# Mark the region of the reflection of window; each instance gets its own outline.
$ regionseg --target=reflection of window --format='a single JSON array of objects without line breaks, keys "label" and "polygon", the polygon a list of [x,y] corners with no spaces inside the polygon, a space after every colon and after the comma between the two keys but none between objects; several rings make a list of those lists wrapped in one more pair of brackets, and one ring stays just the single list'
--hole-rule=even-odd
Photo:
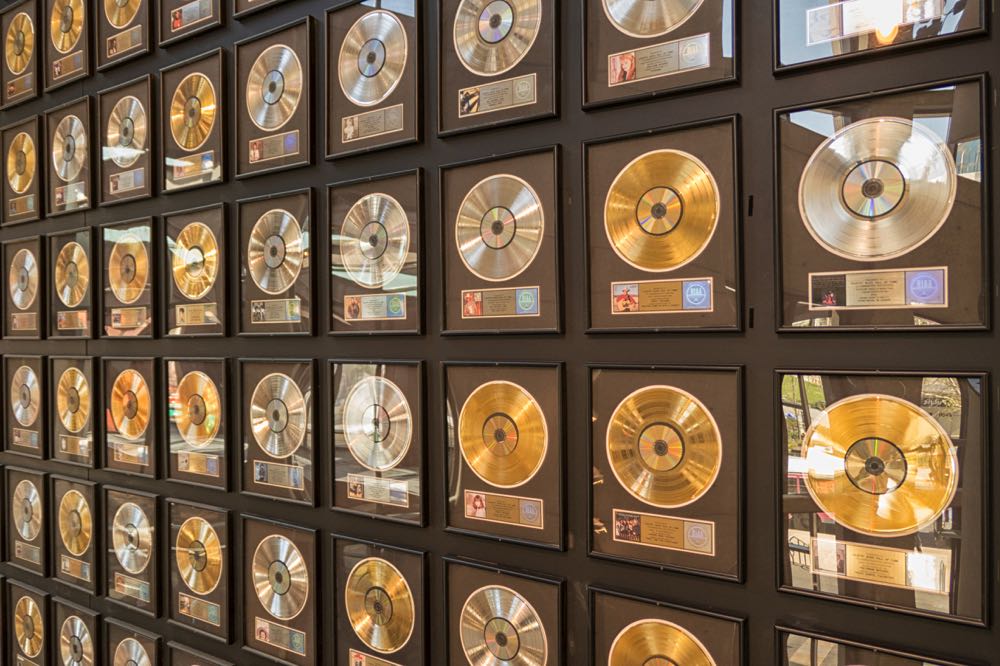
[{"label": "reflection of window", "polygon": [[958,380],[953,377],[926,377],[922,379],[921,396],[921,406],[938,421],[947,433],[954,438],[961,436],[962,407],[962,398]]},{"label": "reflection of window", "polygon": [[948,143],[949,141],[950,128],[952,119],[950,115],[914,115],[914,123],[922,126],[937,135],[943,142]]}]

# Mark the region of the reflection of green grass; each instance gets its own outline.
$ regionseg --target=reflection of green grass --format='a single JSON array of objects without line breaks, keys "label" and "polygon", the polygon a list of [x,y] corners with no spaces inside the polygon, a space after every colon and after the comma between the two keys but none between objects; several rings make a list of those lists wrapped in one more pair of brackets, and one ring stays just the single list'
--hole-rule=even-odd
[{"label": "reflection of green grass", "polygon": [[[801,405],[799,385],[799,379],[803,376],[795,375],[786,375],[782,381],[781,394],[782,392],[782,401],[788,404]],[[803,381],[805,388],[807,399],[810,406],[821,409],[826,406],[826,400],[822,385],[817,377],[817,381]]]}]

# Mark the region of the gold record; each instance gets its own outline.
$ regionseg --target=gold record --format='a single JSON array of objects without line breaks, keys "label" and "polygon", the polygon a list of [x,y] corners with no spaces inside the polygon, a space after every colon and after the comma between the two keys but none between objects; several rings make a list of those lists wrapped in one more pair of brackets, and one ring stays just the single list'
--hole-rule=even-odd
[{"label": "gold record", "polygon": [[32,368],[26,365],[22,365],[15,370],[11,379],[10,394],[11,411],[16,422],[22,426],[29,427],[34,425],[41,411],[41,390],[39,377]]},{"label": "gold record", "polygon": [[35,301],[38,290],[39,278],[38,265],[34,253],[27,249],[22,248],[16,252],[11,261],[8,278],[8,285],[12,303],[18,310],[24,310],[30,307]]},{"label": "gold record", "polygon": [[84,496],[76,490],[69,490],[63,496],[58,507],[58,529],[63,545],[69,553],[77,557],[84,555],[89,548],[92,541],[93,529],[92,513],[89,504]]},{"label": "gold record", "polygon": [[716,662],[702,643],[693,635],[685,629],[675,624],[657,619],[645,619],[633,623],[623,629],[613,641],[608,658],[608,666],[652,666],[656,665],[669,666],[716,666]]},{"label": "gold record", "polygon": [[10,187],[16,194],[23,194],[30,188],[34,180],[36,165],[36,153],[34,141],[30,134],[20,131],[13,139],[9,147],[7,157],[7,180]]},{"label": "gold record", "polygon": [[144,510],[136,504],[131,502],[126,502],[121,505],[116,512],[112,522],[112,541],[113,551],[119,563],[125,571],[131,574],[140,574],[146,569],[152,557],[153,539],[153,528]]},{"label": "gold record", "polygon": [[61,375],[56,386],[56,398],[58,418],[66,430],[72,433],[79,433],[87,423],[90,415],[90,386],[85,374],[75,367],[69,367]]},{"label": "gold record", "polygon": [[254,282],[262,291],[273,295],[283,293],[292,287],[300,273],[306,258],[306,240],[298,221],[290,212],[282,209],[272,209],[260,216],[252,228],[248,242],[247,259],[250,275]]},{"label": "gold record", "polygon": [[54,130],[52,145],[52,165],[59,179],[65,182],[71,182],[78,178],[87,161],[88,153],[88,143],[87,132],[81,119],[75,115],[69,114],[62,118]]},{"label": "gold record", "polygon": [[175,425],[183,439],[190,444],[197,447],[205,446],[214,440],[219,431],[222,419],[220,394],[214,381],[205,373],[198,371],[186,373],[177,386],[172,413]]},{"label": "gold record", "polygon": [[215,590],[222,577],[222,544],[214,527],[204,518],[194,516],[184,521],[180,527],[176,538],[174,559],[182,580],[195,594],[206,595]]},{"label": "gold record", "polygon": [[191,300],[201,299],[210,292],[217,278],[219,267],[219,249],[215,235],[208,226],[200,222],[192,222],[181,229],[172,247],[172,255],[171,264],[174,283],[178,290],[187,298]]},{"label": "gold record", "polygon": [[839,130],[816,149],[803,170],[798,195],[800,213],[807,230],[820,245],[833,254],[853,261],[883,261],[907,254],[933,237],[949,217],[956,198],[958,177],[955,162],[950,149],[934,132],[907,119],[894,117],[877,117],[856,122]]},{"label": "gold record", "polygon": [[397,16],[389,11],[377,9],[361,16],[348,31],[341,46],[338,61],[339,83],[344,95],[355,104],[361,106],[372,106],[386,99],[396,88],[402,77],[407,57],[408,44],[405,29]]},{"label": "gold record", "polygon": [[139,641],[133,638],[129,637],[120,641],[116,647],[113,659],[113,666],[154,666],[146,650]]},{"label": "gold record", "polygon": [[147,115],[142,102],[134,96],[124,96],[116,102],[109,116],[106,137],[105,153],[117,167],[126,168],[134,164],[146,151],[147,125]]},{"label": "gold record", "polygon": [[5,40],[5,62],[8,69],[14,76],[23,74],[31,62],[34,51],[35,39],[35,31],[33,22],[30,16],[23,11],[14,16],[8,28]]},{"label": "gold record", "polygon": [[462,648],[470,666],[545,666],[548,662],[547,636],[542,620],[530,602],[512,589],[497,584],[477,589],[467,599],[462,609],[460,619],[460,637]]},{"label": "gold record", "polygon": [[289,121],[298,107],[304,90],[305,81],[301,63],[297,54],[292,48],[283,44],[274,44],[263,51],[254,62],[248,75],[246,86],[246,101],[248,113],[253,123],[261,130],[272,131],[279,129]]},{"label": "gold record", "polygon": [[469,71],[481,76],[493,76],[510,70],[526,56],[538,36],[542,18],[542,0],[462,0],[456,12],[453,29],[454,47],[460,61]]},{"label": "gold record", "polygon": [[82,245],[74,241],[63,245],[56,257],[54,268],[54,281],[57,294],[61,302],[68,308],[76,308],[83,302],[89,285],[90,273],[89,259]]},{"label": "gold record", "polygon": [[54,0],[50,20],[50,35],[53,46],[59,52],[65,54],[70,52],[78,43],[83,32],[83,26],[85,15],[85,6],[83,0]]},{"label": "gold record", "polygon": [[217,98],[214,85],[207,76],[199,72],[195,72],[184,77],[178,85],[173,94],[169,109],[171,135],[177,146],[186,151],[196,150],[207,141],[215,124],[217,112]]},{"label": "gold record", "polygon": [[265,610],[274,617],[283,620],[291,620],[301,613],[309,597],[310,577],[306,561],[301,553],[291,540],[281,535],[270,535],[260,541],[254,553],[251,572],[255,591],[259,601]]},{"label": "gold record", "polygon": [[255,440],[262,450],[272,457],[285,459],[295,453],[304,441],[307,428],[307,411],[305,399],[300,388],[292,378],[282,373],[271,373],[260,380],[252,393],[250,405],[250,424]]},{"label": "gold record", "polygon": [[360,640],[372,649],[385,654],[397,652],[407,644],[413,631],[415,620],[415,607],[412,593],[407,581],[398,569],[386,560],[374,556],[362,560],[355,565],[348,576],[345,592],[345,605],[351,626]]},{"label": "gold record", "polygon": [[17,647],[25,657],[34,658],[40,654],[44,643],[44,623],[39,605],[30,597],[22,596],[17,602],[14,609],[14,627]]},{"label": "gold record", "polygon": [[844,527],[869,536],[888,538],[909,535],[931,525],[951,503],[958,485],[959,471],[957,451],[950,437],[930,414],[911,402],[886,394],[863,394],[843,399],[829,406],[816,420],[804,437],[802,455],[807,467],[806,488],[821,510]]},{"label": "gold record", "polygon": [[109,257],[108,266],[108,279],[111,290],[116,298],[123,304],[130,304],[136,302],[143,295],[149,276],[149,258],[145,244],[138,238],[130,233],[125,233],[119,241],[115,242]]},{"label": "gold record", "polygon": [[142,4],[142,0],[103,0],[105,15],[108,21],[116,28],[123,28],[130,24],[136,17]]},{"label": "gold record", "polygon": [[722,456],[721,435],[712,414],[697,398],[683,390],[669,386],[657,385],[642,388],[627,396],[616,408],[609,421],[606,436],[606,450],[609,463],[616,478],[625,490],[644,503],[663,508],[680,507],[696,501],[712,486],[719,472]]},{"label": "gold record", "polygon": [[33,541],[40,533],[42,526],[43,514],[40,494],[35,484],[25,478],[17,484],[11,498],[11,511],[15,526],[19,535],[26,541]]},{"label": "gold record", "polygon": [[647,152],[626,165],[615,178],[608,190],[604,208],[605,231],[612,248],[621,259],[634,267],[647,272],[664,272],[677,269],[698,257],[714,236],[721,208],[719,190],[713,175],[696,156],[677,150],[665,149]]},{"label": "gold record", "polygon": [[474,390],[465,401],[459,416],[459,440],[462,456],[473,472],[484,482],[497,487],[510,488],[522,485],[535,476],[544,461],[548,445],[548,434],[545,416],[532,395],[524,388],[511,382],[499,380],[485,383]]},{"label": "gold record", "polygon": [[62,666],[95,666],[95,649],[92,636],[85,622],[77,615],[70,615],[64,621],[60,630],[59,639],[59,649]]},{"label": "gold record", "polygon": [[627,35],[640,38],[648,38],[664,35],[676,29],[693,16],[705,0],[603,0],[602,3],[606,16],[617,29]]},{"label": "gold record", "polygon": [[149,424],[151,413],[151,397],[149,388],[141,373],[132,369],[125,369],[115,378],[111,391],[110,409],[113,422],[118,434],[130,440],[138,440],[143,436]]}]

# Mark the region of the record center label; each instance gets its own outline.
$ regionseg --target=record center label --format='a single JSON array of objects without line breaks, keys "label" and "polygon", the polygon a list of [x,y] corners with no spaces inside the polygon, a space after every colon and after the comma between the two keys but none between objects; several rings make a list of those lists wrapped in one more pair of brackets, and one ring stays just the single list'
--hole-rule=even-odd
[{"label": "record center label", "polygon": [[249,160],[250,165],[300,154],[300,142],[298,129],[280,134],[273,135],[258,139],[248,140]]},{"label": "record center label", "polygon": [[36,209],[35,196],[31,194],[10,199],[8,203],[8,215],[12,217],[25,215],[34,213]]},{"label": "record center label", "polygon": [[73,53],[58,59],[51,64],[51,74],[54,81],[61,79],[81,71],[83,68],[83,51],[77,51]]},{"label": "record center label", "polygon": [[61,554],[60,559],[60,573],[82,581],[91,582],[91,568],[90,563]]},{"label": "record center label", "polygon": [[269,621],[259,617],[254,618],[254,636],[259,642],[298,654],[306,657],[306,633]]},{"label": "record center label", "polygon": [[59,440],[60,451],[65,454],[78,456],[89,457],[90,453],[90,442],[89,438],[84,438],[67,435],[60,435]]},{"label": "record center label", "polygon": [[714,278],[704,278],[658,280],[611,283],[611,314],[616,315],[643,314],[658,314],[692,312],[714,312]]},{"label": "record center label", "polygon": [[41,564],[41,550],[39,547],[23,542],[19,540],[15,540],[14,547],[14,558],[34,564]]},{"label": "record center label", "polygon": [[33,74],[29,73],[14,79],[7,83],[7,99],[12,100],[24,94],[32,92],[33,88]]},{"label": "record center label", "polygon": [[112,308],[110,313],[112,329],[128,330],[145,327],[149,320],[148,308],[144,306],[137,307]]},{"label": "record center label", "polygon": [[389,479],[367,475],[353,474],[347,474],[347,498],[354,500],[365,501],[393,506],[408,507],[409,503],[408,483],[406,481]]},{"label": "record center label", "polygon": [[221,605],[183,593],[178,593],[177,604],[179,614],[217,627],[221,625]]},{"label": "record center label", "polygon": [[343,117],[341,121],[342,130],[341,143],[347,143],[375,137],[404,130],[404,112],[403,103],[392,106]]},{"label": "record center label", "polygon": [[178,452],[176,455],[176,464],[178,472],[214,477],[219,478],[220,472],[219,456],[210,454],[205,454],[197,452]]},{"label": "record center label", "polygon": [[809,310],[840,310],[938,308],[948,307],[948,267],[931,267],[927,268],[815,273],[809,274]]},{"label": "record center label", "polygon": [[539,292],[540,288],[536,286],[526,287],[498,288],[462,291],[462,319],[497,318],[535,316],[540,316]]},{"label": "record center label", "polygon": [[266,299],[250,301],[250,323],[255,324],[286,323],[296,323],[301,322],[301,299],[296,297],[289,299]]},{"label": "record center label", "polygon": [[613,509],[613,541],[711,556],[715,556],[715,522],[706,521],[615,509]]},{"label": "record center label", "polygon": [[813,538],[809,568],[814,575],[831,575],[836,577],[892,587],[944,594],[951,588],[951,553],[942,549],[926,548],[920,552],[839,541],[833,538]]},{"label": "record center label", "polygon": [[174,311],[177,326],[206,326],[220,324],[217,307],[217,303],[211,302],[209,303],[203,303],[176,305]]},{"label": "record center label", "polygon": [[400,666],[398,663],[392,662],[352,649],[348,651],[349,657],[349,666]]},{"label": "record center label", "polygon": [[543,520],[543,500],[484,492],[465,490],[464,495],[464,512],[466,518],[539,529],[544,529]]},{"label": "record center label", "polygon": [[304,470],[303,466],[261,461],[254,461],[253,466],[254,475],[253,479],[256,484],[299,490],[304,490]]},{"label": "record center label", "polygon": [[461,118],[519,107],[533,104],[537,102],[537,76],[534,72],[529,74],[478,86],[458,90],[458,116]]},{"label": "record center label", "polygon": [[145,187],[145,168],[141,167],[134,169],[114,174],[109,175],[109,194],[114,195],[142,189]]},{"label": "record center label", "polygon": [[213,5],[212,0],[194,0],[174,9],[170,13],[170,31],[173,33],[189,28],[193,25],[212,18],[213,14]]},{"label": "record center label", "polygon": [[389,294],[348,295],[344,296],[344,321],[406,320],[406,295],[401,293],[391,293]]},{"label": "record center label", "polygon": [[11,331],[37,331],[37,313],[31,312],[25,312],[23,313],[11,313]]},{"label": "record center label", "polygon": [[84,331],[89,329],[89,311],[85,310],[76,310],[74,311],[58,311],[56,314],[56,326],[58,331]]},{"label": "record center label", "polygon": [[106,55],[109,59],[114,58],[126,52],[143,46],[143,26],[140,24],[111,36],[106,39]]},{"label": "record center label", "polygon": [[608,60],[608,86],[613,87],[710,67],[710,33],[705,33],[694,36],[609,55]]},{"label": "record center label", "polygon": [[148,582],[144,581],[116,572],[114,575],[114,590],[117,594],[135,599],[141,602],[148,603],[150,600],[150,586]]},{"label": "record center label", "polygon": [[12,440],[12,444],[18,447],[38,450],[40,445],[39,438],[39,433],[36,431],[13,427],[11,432]]}]

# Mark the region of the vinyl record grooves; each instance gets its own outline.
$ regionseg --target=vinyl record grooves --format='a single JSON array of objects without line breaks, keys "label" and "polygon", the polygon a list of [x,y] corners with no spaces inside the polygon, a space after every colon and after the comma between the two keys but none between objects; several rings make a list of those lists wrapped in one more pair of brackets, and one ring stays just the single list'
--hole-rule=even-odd
[{"label": "vinyl record grooves", "polygon": [[470,595],[463,606],[460,621],[460,637],[462,647],[470,666],[543,666],[548,663],[547,637],[541,619],[530,603],[516,592],[503,586],[494,585],[481,588]]},{"label": "vinyl record grooves", "polygon": [[116,28],[123,28],[130,24],[135,18],[141,6],[141,0],[103,0],[105,15],[110,23]]},{"label": "vinyl record grooves", "polygon": [[8,277],[9,292],[13,305],[20,310],[28,309],[34,302],[38,292],[39,276],[38,264],[35,255],[27,249],[22,248],[16,252],[11,261]]},{"label": "vinyl record grooves", "polygon": [[24,655],[30,658],[37,657],[41,652],[44,641],[44,626],[40,608],[34,600],[27,596],[22,596],[17,602],[14,609],[14,627],[17,646]]},{"label": "vinyl record grooves", "polygon": [[197,516],[187,519],[180,527],[176,539],[174,556],[177,568],[185,584],[194,592],[200,595],[208,594],[216,588],[222,578],[222,544],[214,527],[203,518]]},{"label": "vinyl record grooves", "polygon": [[340,247],[344,268],[355,283],[368,288],[378,288],[391,282],[400,272],[405,264],[410,246],[409,226],[406,214],[397,200],[387,194],[373,193],[360,198],[349,210],[341,228]]},{"label": "vinyl record grooves", "polygon": [[109,285],[115,297],[123,304],[130,304],[135,302],[141,297],[146,286],[149,275],[149,259],[147,250],[143,242],[130,233],[125,233],[121,239],[113,245],[108,264],[108,275]]},{"label": "vinyl record grooves", "polygon": [[303,443],[308,425],[307,420],[305,399],[299,387],[293,379],[282,373],[271,373],[259,381],[252,394],[250,408],[250,425],[257,444],[269,455],[276,458],[285,458],[292,455]]},{"label": "vinyl record grooves", "polygon": [[266,131],[277,130],[288,122],[296,110],[301,99],[305,82],[303,76],[302,66],[298,56],[292,48],[283,44],[275,44],[265,49],[257,58],[251,68],[247,79],[246,88],[247,109],[252,122],[260,129]]},{"label": "vinyl record grooves", "polygon": [[52,147],[52,164],[58,177],[65,182],[72,182],[79,176],[87,160],[88,154],[88,145],[87,132],[81,119],[71,114],[62,118],[54,132]]},{"label": "vinyl record grooves", "polygon": [[720,212],[720,193],[714,177],[705,165],[695,156],[681,151],[665,149],[645,153],[626,165],[615,178],[607,193],[604,210],[605,231],[612,248],[621,259],[638,269],[650,272],[662,272],[674,270],[693,260],[705,249],[716,229]]},{"label": "vinyl record grooves", "polygon": [[893,396],[881,394],[861,394],[831,404],[816,420],[803,439],[802,457],[807,463],[806,489],[822,510],[844,527],[870,536],[888,538],[909,535],[931,525],[951,503],[958,485],[959,469],[957,451],[951,439],[936,420],[917,405]]},{"label": "vinyl record grooves", "polygon": [[664,508],[684,506],[697,500],[713,485],[721,466],[722,450],[721,436],[713,416],[697,398],[683,390],[668,386],[648,386],[630,394],[619,404],[612,415],[607,429],[606,446],[608,460],[615,477],[626,491],[645,503]]},{"label": "vinyl record grooves", "polygon": [[191,445],[198,447],[205,446],[214,440],[220,429],[222,420],[221,399],[217,386],[207,374],[199,371],[193,371],[186,374],[177,385],[176,394],[176,404],[172,405],[174,422],[182,438]]},{"label": "vinyl record grooves", "polygon": [[39,535],[42,525],[43,515],[40,494],[34,483],[26,479],[17,484],[11,497],[11,510],[15,526],[19,535],[26,541],[32,541]]},{"label": "vinyl record grooves", "polygon": [[59,635],[59,649],[62,666],[94,666],[95,660],[95,649],[93,639],[84,621],[78,615],[71,615],[64,620]]},{"label": "vinyl record grooves", "polygon": [[132,369],[125,369],[116,378],[112,386],[110,406],[112,419],[118,434],[130,440],[138,440],[143,436],[149,424],[151,412],[151,398],[149,388],[141,373]]},{"label": "vinyl record grooves", "polygon": [[25,364],[17,368],[13,374],[10,389],[11,412],[16,422],[22,426],[28,427],[34,425],[41,411],[41,394],[39,378],[33,369]]},{"label": "vinyl record grooves", "polygon": [[56,257],[54,268],[54,277],[56,292],[61,302],[68,308],[74,308],[79,306],[86,295],[89,284],[90,274],[89,258],[82,245],[74,241],[63,245]]},{"label": "vinyl record grooves", "polygon": [[302,610],[307,602],[310,590],[310,576],[305,559],[291,540],[279,535],[269,535],[259,543],[254,553],[251,572],[255,591],[261,604],[273,617],[284,620],[289,620],[297,616]]},{"label": "vinyl record grooves", "polygon": [[178,290],[188,299],[195,300],[202,298],[211,290],[217,278],[219,267],[219,247],[214,232],[206,225],[199,222],[192,222],[181,229],[173,245],[171,264],[174,283]]},{"label": "vinyl record grooves", "polygon": [[634,37],[645,38],[663,35],[676,29],[690,18],[701,6],[704,0],[603,0],[604,11],[611,22],[619,31]]},{"label": "vinyl record grooves", "polygon": [[64,428],[71,433],[79,433],[87,423],[90,415],[91,400],[89,383],[84,373],[74,367],[69,367],[60,375],[56,389],[57,415]]},{"label": "vinyl record grooves", "polygon": [[215,124],[217,109],[217,99],[214,85],[208,77],[196,71],[184,77],[175,90],[171,99],[169,114],[171,135],[177,146],[186,151],[196,150],[207,141]]},{"label": "vinyl record grooves", "polygon": [[462,0],[455,16],[453,35],[455,50],[464,66],[474,73],[483,76],[491,76],[508,71],[524,58],[534,44],[540,29],[542,14],[542,0]]},{"label": "vinyl record grooves", "polygon": [[716,666],[716,663],[707,650],[696,637],[680,626],[662,620],[649,619],[636,622],[626,627],[615,639],[611,647],[608,658],[608,666],[626,666],[649,665]]},{"label": "vinyl record grooves", "polygon": [[116,647],[113,659],[113,666],[153,666],[153,662],[140,642],[132,638],[125,638]]},{"label": "vinyl record grooves", "polygon": [[957,187],[957,168],[949,148],[935,133],[907,119],[894,117],[877,117],[856,122],[837,131],[814,152],[803,171],[798,194],[800,213],[807,229],[819,244],[836,255],[856,261],[882,261],[906,254],[933,237],[947,219],[955,202]]},{"label": "vinyl record grooves", "polygon": [[53,46],[60,53],[68,53],[77,45],[83,32],[83,23],[85,15],[83,0],[55,0],[53,6],[50,18],[50,34]]},{"label": "vinyl record grooves", "polygon": [[394,91],[402,77],[408,53],[407,37],[403,25],[392,12],[381,10],[375,10],[365,14],[358,19],[347,33],[341,46],[338,62],[340,86],[346,97],[359,106],[372,106],[382,101]]},{"label": "vinyl record grooves", "polygon": [[93,523],[91,509],[85,497],[79,492],[75,490],[69,490],[63,496],[58,507],[58,529],[63,545],[70,554],[79,557],[86,553],[91,544],[93,532]]},{"label": "vinyl record grooves", "polygon": [[30,64],[34,52],[35,36],[34,25],[30,16],[24,12],[19,12],[12,20],[8,28],[5,38],[5,62],[8,69],[14,75],[22,75]]},{"label": "vinyl record grooves", "polygon": [[389,562],[381,558],[371,557],[359,561],[350,572],[345,587],[345,604],[350,623],[357,636],[365,645],[381,653],[395,653],[406,645],[413,631],[415,620],[415,607],[412,592],[405,578],[398,569]]},{"label": "vinyl record grooves", "polygon": [[34,141],[28,133],[20,132],[13,139],[8,150],[7,159],[7,180],[10,187],[16,194],[23,194],[30,188],[34,178],[36,163],[36,153]]},{"label": "vinyl record grooves", "polygon": [[146,150],[148,123],[146,111],[141,101],[133,96],[124,96],[116,102],[109,116],[105,152],[118,167],[127,168],[134,164]]},{"label": "vinyl record grooves", "polygon": [[459,442],[463,458],[475,474],[485,482],[498,487],[507,488],[519,486],[533,478],[543,464],[548,444],[547,424],[543,412],[531,394],[519,385],[505,381],[493,381],[481,385],[472,392],[464,403],[459,416]]},{"label": "vinyl record grooves", "polygon": [[119,563],[128,573],[138,574],[145,570],[150,560],[152,552],[152,529],[150,521],[144,511],[136,504],[129,501],[120,506],[116,512],[112,522],[112,534],[113,550]]},{"label": "vinyl record grooves", "polygon": [[289,289],[297,279],[304,263],[304,249],[302,231],[298,221],[290,212],[280,209],[273,209],[263,214],[255,223],[248,242],[247,259],[251,277],[256,285],[263,291],[269,294],[280,294]]},{"label": "vinyl record grooves", "polygon": [[399,464],[409,450],[413,432],[412,414],[408,403],[401,389],[394,383],[382,377],[369,376],[356,383],[346,398],[343,419],[344,434],[349,451],[359,464],[374,471],[387,471]]},{"label": "vinyl record grooves", "polygon": [[489,177],[476,184],[466,195],[457,214],[455,232],[456,242],[462,262],[471,272],[482,279],[495,282],[510,279],[521,273],[532,263],[542,244],[545,223],[542,205],[534,189],[525,181],[513,175],[502,174]]}]

